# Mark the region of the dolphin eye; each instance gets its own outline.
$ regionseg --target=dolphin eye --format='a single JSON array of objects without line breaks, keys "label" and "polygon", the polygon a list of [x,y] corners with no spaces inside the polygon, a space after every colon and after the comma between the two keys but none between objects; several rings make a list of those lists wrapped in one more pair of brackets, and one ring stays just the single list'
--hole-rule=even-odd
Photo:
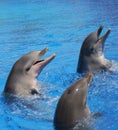
[{"label": "dolphin eye", "polygon": [[26,68],[26,71],[29,71],[30,69],[30,67]]},{"label": "dolphin eye", "polygon": [[90,51],[93,52],[94,50],[94,48],[90,48]]}]

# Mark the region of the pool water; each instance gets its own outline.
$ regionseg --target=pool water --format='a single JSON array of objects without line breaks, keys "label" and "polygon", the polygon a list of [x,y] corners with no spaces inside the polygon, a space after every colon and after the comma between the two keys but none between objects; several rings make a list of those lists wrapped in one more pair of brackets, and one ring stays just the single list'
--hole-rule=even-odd
[{"label": "pool water", "polygon": [[[98,112],[102,113],[102,116],[94,121],[94,125],[96,130],[118,130],[118,122],[117,124],[118,116],[118,47],[117,43],[118,29],[118,0],[112,0],[111,1],[105,0],[101,0],[97,1],[93,0],[49,0],[51,1],[46,0],[42,1],[43,0],[6,0],[2,1],[2,0],[0,2],[0,93],[1,91],[0,100],[0,130],[54,130],[53,125],[53,119],[56,106],[59,98],[67,87],[75,81],[78,77],[82,77],[82,75],[76,73],[78,59],[80,48],[84,39],[90,32],[95,31],[102,23],[104,26],[103,34],[108,30],[106,29],[111,28],[111,33],[105,43],[105,47],[104,51],[107,58],[112,61],[113,64],[111,69],[112,73],[107,72],[94,74],[93,81],[89,90],[88,101],[89,106],[91,111],[94,113]],[[44,57],[51,55],[52,53],[56,53],[56,58],[43,70],[38,79],[40,83],[39,87],[44,97],[43,99],[16,99],[15,98],[13,102],[9,102],[2,94],[6,81],[7,77],[12,66],[16,60],[24,54],[30,51],[35,50],[40,50],[46,47],[50,48],[47,53]]]}]

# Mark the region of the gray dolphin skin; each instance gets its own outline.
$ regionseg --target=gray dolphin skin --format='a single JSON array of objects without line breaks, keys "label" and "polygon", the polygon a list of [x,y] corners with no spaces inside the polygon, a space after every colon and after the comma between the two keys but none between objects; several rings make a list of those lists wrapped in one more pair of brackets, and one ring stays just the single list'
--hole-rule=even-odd
[{"label": "gray dolphin skin", "polygon": [[108,70],[112,65],[112,63],[104,57],[104,45],[105,41],[109,34],[111,30],[109,28],[107,31],[103,36],[99,38],[100,34],[103,29],[103,28],[102,24],[97,31],[90,33],[84,41],[81,48],[80,53],[79,59],[78,61],[77,72],[81,73],[86,72],[93,72],[103,70]]},{"label": "gray dolphin skin", "polygon": [[47,52],[48,48],[46,48],[40,51],[33,51],[28,53],[24,55],[18,60],[16,62],[13,66],[7,80],[6,85],[3,92],[13,94],[20,96],[30,96],[36,94],[40,94],[38,87],[38,83],[37,78],[39,74],[40,74],[42,70],[42,69],[57,55],[53,54],[49,57],[44,60],[38,60]]},{"label": "gray dolphin skin", "polygon": [[65,130],[71,128],[71,125],[73,128],[73,124],[77,122],[81,121],[85,119],[90,115],[90,111],[87,105],[87,99],[88,89],[92,80],[92,73],[88,73],[82,78],[78,80],[68,88],[67,89],[63,94],[59,100],[57,106],[55,113],[54,120],[54,126],[56,130]]}]

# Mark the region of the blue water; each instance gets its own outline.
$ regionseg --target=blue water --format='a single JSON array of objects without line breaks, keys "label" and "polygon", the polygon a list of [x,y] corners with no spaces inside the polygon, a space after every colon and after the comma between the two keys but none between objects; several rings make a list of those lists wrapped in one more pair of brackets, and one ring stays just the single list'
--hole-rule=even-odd
[{"label": "blue water", "polygon": [[[94,123],[96,130],[118,130],[118,122],[117,124],[118,116],[118,40],[118,0],[101,0],[97,1],[93,0],[48,0],[7,0],[0,1],[0,94],[0,130],[53,130],[53,118],[56,105],[60,96],[67,87],[82,75],[76,74],[76,70],[80,48],[83,41],[86,36],[91,32],[95,30],[102,24],[104,25],[104,29],[103,34],[110,26],[111,30],[111,33],[106,41],[105,48],[105,56],[112,61],[113,65],[111,69],[112,73],[95,73],[92,84],[89,91],[88,102],[91,112],[99,112],[103,113],[103,116],[95,120]],[[12,66],[17,59],[23,54],[33,50],[40,50],[46,47],[50,48],[45,57],[51,55],[52,53],[56,53],[56,58],[43,70],[38,79],[41,83],[40,87],[41,91],[44,96],[43,100],[36,100],[30,99],[26,101],[22,99],[17,100],[8,104],[3,95],[2,94],[5,84],[7,77]]]}]

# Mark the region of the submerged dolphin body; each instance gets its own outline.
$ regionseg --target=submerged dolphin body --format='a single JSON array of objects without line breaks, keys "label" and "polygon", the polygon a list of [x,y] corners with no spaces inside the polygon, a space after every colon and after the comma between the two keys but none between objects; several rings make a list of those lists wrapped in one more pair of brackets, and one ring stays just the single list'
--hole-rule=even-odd
[{"label": "submerged dolphin body", "polygon": [[103,26],[100,26],[98,30],[94,32],[90,33],[84,41],[81,48],[80,53],[79,59],[78,61],[77,72],[81,73],[86,72],[93,72],[103,70],[108,70],[112,65],[112,63],[104,57],[104,45],[105,41],[109,34],[111,30],[109,28],[108,30],[100,39],[99,36],[103,28]]},{"label": "submerged dolphin body", "polygon": [[18,60],[16,62],[13,66],[7,80],[6,85],[4,89],[4,93],[8,93],[20,96],[30,96],[36,94],[40,94],[38,87],[38,83],[37,78],[40,73],[45,66],[55,57],[55,54],[53,54],[49,57],[44,60],[39,60],[39,58],[40,58],[46,53],[47,49],[46,47],[45,49],[44,49],[40,51],[33,51],[28,53],[24,55]]}]

